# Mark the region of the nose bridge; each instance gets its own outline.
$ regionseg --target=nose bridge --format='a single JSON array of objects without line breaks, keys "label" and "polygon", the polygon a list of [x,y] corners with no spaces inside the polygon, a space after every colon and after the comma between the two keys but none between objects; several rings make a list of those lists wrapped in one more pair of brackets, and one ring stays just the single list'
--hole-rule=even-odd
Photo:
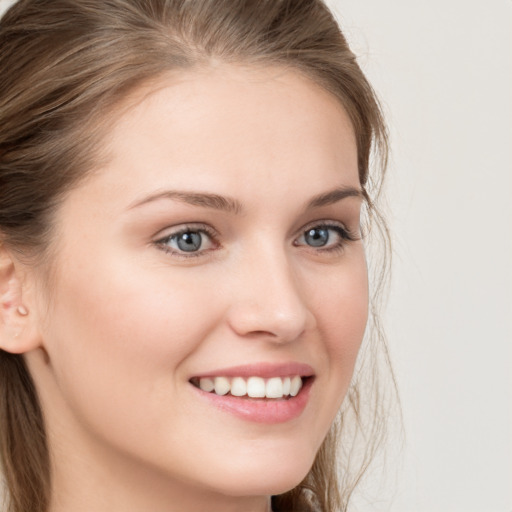
[{"label": "nose bridge", "polygon": [[278,247],[271,244],[264,244],[256,251],[252,251],[249,256],[245,257],[237,275],[237,283],[230,310],[230,322],[233,329],[240,335],[258,334],[270,336],[276,341],[286,342],[298,338],[310,325],[313,317],[301,292],[300,282],[284,246]]}]

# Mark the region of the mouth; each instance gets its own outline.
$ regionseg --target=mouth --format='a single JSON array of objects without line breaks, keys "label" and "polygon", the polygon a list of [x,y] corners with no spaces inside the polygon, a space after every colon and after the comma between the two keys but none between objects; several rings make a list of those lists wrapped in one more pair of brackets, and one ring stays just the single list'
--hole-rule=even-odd
[{"label": "mouth", "polygon": [[316,378],[315,373],[309,365],[292,363],[275,365],[262,363],[258,364],[227,368],[195,376],[189,379],[192,388],[205,403],[213,406],[217,409],[246,421],[258,423],[273,424],[285,423],[301,416],[309,402],[310,392]]},{"label": "mouth", "polygon": [[197,377],[190,379],[191,384],[204,392],[214,394],[218,396],[229,396],[242,398],[245,397],[255,399],[286,400],[297,396],[305,384],[314,377],[310,376],[292,375],[294,376],[264,378],[259,376],[241,376],[229,377],[225,376]]}]

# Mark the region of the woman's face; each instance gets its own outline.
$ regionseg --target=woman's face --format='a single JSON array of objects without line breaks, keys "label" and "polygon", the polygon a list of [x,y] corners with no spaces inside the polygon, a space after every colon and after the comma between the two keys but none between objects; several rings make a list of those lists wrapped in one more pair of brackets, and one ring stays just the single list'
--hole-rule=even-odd
[{"label": "woman's face", "polygon": [[[149,94],[140,92],[136,104],[122,115],[107,139],[110,161],[67,195],[56,216],[53,269],[49,313],[39,327],[45,359],[29,353],[28,361],[42,397],[56,469],[55,481],[67,481],[75,471],[84,471],[82,478],[128,479],[137,474],[138,486],[161,478],[171,487],[238,497],[283,493],[299,483],[308,471],[347,390],[367,319],[367,269],[359,229],[361,200],[355,139],[349,119],[336,99],[298,73],[276,69],[249,69],[226,66],[164,80]],[[48,308],[41,298],[40,315]]]}]

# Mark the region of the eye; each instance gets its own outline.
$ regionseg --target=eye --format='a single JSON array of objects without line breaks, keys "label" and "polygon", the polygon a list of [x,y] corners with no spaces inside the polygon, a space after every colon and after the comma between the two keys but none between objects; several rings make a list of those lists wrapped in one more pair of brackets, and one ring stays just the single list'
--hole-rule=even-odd
[{"label": "eye", "polygon": [[199,255],[208,250],[215,248],[214,236],[205,228],[198,228],[186,227],[154,242],[165,251],[182,257]]},{"label": "eye", "polygon": [[328,244],[330,236],[329,228],[323,227],[314,228],[307,230],[304,234],[304,239],[307,245],[314,247],[322,247]]},{"label": "eye", "polygon": [[203,235],[199,232],[189,232],[191,231],[172,236],[170,241],[175,243],[178,249],[185,252],[193,252],[198,251],[201,247],[203,243]]},{"label": "eye", "polygon": [[330,250],[342,249],[346,242],[355,240],[356,238],[346,229],[342,226],[337,224],[321,224],[309,227],[308,227],[294,243],[294,245],[305,245],[315,249]]}]

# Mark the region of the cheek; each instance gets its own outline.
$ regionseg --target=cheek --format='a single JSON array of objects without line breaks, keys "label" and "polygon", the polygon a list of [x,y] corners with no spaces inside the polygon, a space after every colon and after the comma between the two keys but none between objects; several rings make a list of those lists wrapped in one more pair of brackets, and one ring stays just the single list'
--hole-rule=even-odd
[{"label": "cheek", "polygon": [[366,263],[362,249],[350,258],[336,276],[324,281],[323,287],[312,288],[309,293],[315,298],[316,317],[319,324],[319,328],[324,337],[329,355],[333,363],[349,364],[354,361],[363,338],[368,316],[368,280]]},{"label": "cheek", "polygon": [[198,289],[185,280],[165,278],[166,270],[145,269],[119,260],[109,265],[104,258],[102,264],[89,261],[80,271],[69,268],[62,268],[51,313],[52,323],[44,337],[56,382],[65,400],[85,424],[105,417],[121,428],[129,418],[130,424],[148,427],[145,422],[155,420],[161,407],[163,393],[167,402],[172,402],[172,387],[183,377],[182,364],[196,349],[214,326],[218,316],[211,298],[199,293]]},{"label": "cheek", "polygon": [[345,370],[351,369],[354,364],[362,342],[368,318],[368,295],[366,287],[348,287],[335,293],[335,297],[325,309],[323,327],[325,337],[331,363]]},{"label": "cheek", "polygon": [[[87,349],[97,345],[103,350],[122,353],[126,350],[137,352],[139,356],[159,351],[176,353],[177,358],[181,351],[194,349],[189,340],[209,328],[209,319],[205,314],[204,304],[209,304],[212,318],[216,316],[212,301],[184,276],[173,274],[166,268],[145,267],[134,262],[113,258],[111,262],[107,260],[85,262],[81,271],[65,267],[55,288],[59,294],[54,298],[51,316],[58,319],[59,331],[74,331],[80,338],[87,339]],[[199,322],[195,311],[201,311],[201,322]]]},{"label": "cheek", "polygon": [[349,386],[357,357],[364,335],[368,318],[368,284],[367,269],[364,254],[361,249],[336,273],[328,280],[324,280],[323,287],[312,287],[309,292],[314,304],[318,330],[323,342],[325,361],[334,395],[330,404],[335,410],[339,406]]}]

